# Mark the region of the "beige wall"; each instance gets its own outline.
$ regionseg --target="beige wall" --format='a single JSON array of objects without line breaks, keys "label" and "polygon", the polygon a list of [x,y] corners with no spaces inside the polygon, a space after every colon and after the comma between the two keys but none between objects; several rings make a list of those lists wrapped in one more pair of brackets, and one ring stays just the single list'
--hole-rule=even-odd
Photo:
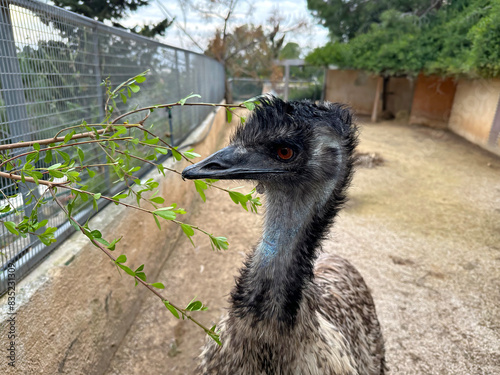
[{"label": "beige wall", "polygon": [[[500,79],[490,80],[467,80],[463,79],[458,82],[454,101],[449,122],[449,128],[458,134],[470,141],[483,147],[487,147],[489,135],[500,98]],[[489,148],[492,151],[500,154],[500,148]]]},{"label": "beige wall", "polygon": [[[328,70],[325,96],[325,100],[347,104],[353,108],[357,114],[364,115],[371,115],[375,98],[378,76],[374,75],[358,70]],[[383,116],[396,116],[399,112],[404,111],[409,115],[413,96],[413,80],[405,77],[392,77],[387,81],[386,92],[386,111],[382,114],[382,94],[378,106],[378,113]]]},{"label": "beige wall", "polygon": [[[372,112],[376,89],[378,76],[368,74],[362,71],[354,70],[328,70],[325,96],[325,100],[332,102],[346,103],[353,108],[357,114],[368,115]],[[380,104],[379,112],[381,108],[381,101]]]},{"label": "beige wall", "polygon": [[[132,323],[144,299],[152,294],[140,286],[134,287],[134,281],[129,277],[120,275],[108,258],[79,234],[75,234],[57,248],[32,274],[17,284],[16,347],[16,369],[8,368],[6,359],[8,326],[4,315],[0,327],[1,346],[0,374],[100,374],[105,370],[110,359]],[[99,228],[107,240],[124,235],[114,255],[126,254],[128,258],[127,264],[135,268],[144,263],[148,281],[154,282],[160,270],[180,235],[179,226],[164,222],[160,232],[150,215],[110,204],[91,220],[91,229]],[[179,175],[167,174],[166,178],[157,177],[163,197],[170,203],[175,202],[188,209],[199,199],[191,181],[183,183]],[[205,157],[221,146],[225,136],[225,112],[219,109],[211,133],[195,150]],[[7,295],[0,299],[1,306],[7,306]],[[182,170],[183,166],[181,162],[174,164],[175,169]]]}]

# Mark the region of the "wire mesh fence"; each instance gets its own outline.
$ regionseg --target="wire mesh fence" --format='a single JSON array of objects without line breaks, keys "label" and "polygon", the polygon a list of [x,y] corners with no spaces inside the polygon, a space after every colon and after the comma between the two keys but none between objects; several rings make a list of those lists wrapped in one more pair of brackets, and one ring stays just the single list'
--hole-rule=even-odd
[{"label": "wire mesh fence", "polygon": [[[232,78],[230,81],[234,101],[238,102],[246,100],[249,98],[263,94],[270,93],[279,97],[283,98],[285,90],[286,82],[272,82],[268,80],[255,79],[251,78]],[[322,82],[316,79],[311,79],[307,80],[293,80],[288,83],[288,100],[295,100],[308,99],[313,101],[320,100],[322,96],[323,84]]]},{"label": "wire mesh fence", "polygon": [[[0,0],[0,145],[53,137],[59,130],[83,122],[100,123],[104,117],[104,90],[100,83],[108,76],[114,86],[150,68],[147,82],[141,85],[142,91],[113,113],[118,115],[133,107],[175,102],[193,92],[201,95],[205,102],[220,102],[224,95],[224,70],[220,64],[205,56],[166,45],[86,18],[40,2],[25,0]],[[13,235],[2,225],[0,229],[1,264],[0,273],[0,294],[5,293],[7,286],[7,269],[9,264],[15,264],[17,280],[26,275],[54,246],[45,246],[34,236],[24,238]],[[181,143],[189,134],[212,110],[208,107],[185,107],[155,111],[147,122],[154,125],[155,133],[175,144]],[[1,214],[0,220],[19,222],[24,214],[29,216],[35,202],[27,203],[28,189],[34,189],[35,196],[41,196],[44,192],[42,188],[15,184],[6,178],[0,178],[0,207],[5,205],[4,196],[18,195],[9,201],[21,214],[12,212]],[[50,226],[57,227],[58,244],[74,230],[55,203],[46,203],[39,214],[39,220],[47,219]],[[95,177],[87,181],[91,191],[112,193],[124,187],[113,183],[113,179],[107,171],[96,169]],[[106,158],[101,150],[90,144],[84,151],[94,159],[86,161],[90,164]],[[80,207],[75,219],[85,219],[93,212],[90,203]],[[70,198],[70,192],[59,192],[61,202]],[[26,149],[16,149],[11,155],[21,154]],[[46,166],[40,157],[39,167]]]}]

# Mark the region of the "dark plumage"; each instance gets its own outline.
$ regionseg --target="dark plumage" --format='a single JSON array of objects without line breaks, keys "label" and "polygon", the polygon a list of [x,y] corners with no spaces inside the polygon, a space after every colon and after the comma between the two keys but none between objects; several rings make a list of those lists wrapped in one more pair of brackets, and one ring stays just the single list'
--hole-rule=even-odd
[{"label": "dark plumage", "polygon": [[325,237],[337,213],[346,199],[346,190],[351,180],[353,164],[353,151],[357,142],[357,130],[351,119],[351,112],[343,105],[327,103],[317,105],[306,101],[288,103],[276,98],[264,99],[244,125],[238,128],[229,146],[183,171],[184,178],[248,179],[259,181],[259,189],[266,191],[266,214],[262,238],[245,262],[231,294],[229,315],[219,324],[223,346],[208,342],[201,356],[199,372],[203,374],[336,374],[380,375],[385,373],[383,340],[371,295],[361,276],[349,262],[337,256],[319,256],[320,243]]}]

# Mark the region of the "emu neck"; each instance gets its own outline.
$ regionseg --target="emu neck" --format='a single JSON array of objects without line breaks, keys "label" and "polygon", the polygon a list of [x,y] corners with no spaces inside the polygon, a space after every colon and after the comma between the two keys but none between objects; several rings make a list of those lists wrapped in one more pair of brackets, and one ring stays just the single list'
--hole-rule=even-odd
[{"label": "emu neck", "polygon": [[293,326],[296,317],[300,309],[304,291],[309,287],[313,279],[314,264],[317,257],[317,246],[328,229],[331,220],[337,211],[333,187],[326,186],[315,191],[305,189],[302,191],[297,189],[281,190],[277,188],[267,188],[266,213],[263,234],[255,250],[241,271],[241,275],[237,282],[236,288],[232,295],[233,309],[239,317],[251,318],[258,321],[265,320],[277,320]]}]

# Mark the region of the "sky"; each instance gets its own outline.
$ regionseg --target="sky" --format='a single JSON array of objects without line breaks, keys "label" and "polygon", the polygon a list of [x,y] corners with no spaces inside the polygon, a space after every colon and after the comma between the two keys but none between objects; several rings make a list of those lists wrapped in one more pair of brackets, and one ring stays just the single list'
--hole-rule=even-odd
[{"label": "sky", "polygon": [[[282,20],[280,24],[284,30],[292,28],[302,21],[306,22],[308,26],[296,32],[292,31],[286,34],[285,42],[297,42],[302,50],[303,57],[314,48],[325,45],[328,40],[328,30],[318,24],[307,8],[307,0],[273,0],[269,1],[257,0],[250,1],[246,0],[239,0],[236,11],[232,17],[232,27],[244,24],[269,25],[268,20],[272,13],[278,14]],[[125,26],[132,27],[138,24],[151,23],[157,23],[167,16],[175,18],[175,22],[167,31],[165,37],[157,38],[167,44],[199,52],[203,52],[200,48],[205,49],[211,36],[213,36],[215,30],[223,26],[223,20],[215,16],[204,18],[199,12],[187,10],[184,13],[181,7],[182,0],[151,0],[150,6],[141,8],[120,22]],[[181,29],[187,30],[196,43],[194,43]],[[206,0],[197,3],[206,4],[211,2]],[[217,14],[223,14],[222,8]]]}]

